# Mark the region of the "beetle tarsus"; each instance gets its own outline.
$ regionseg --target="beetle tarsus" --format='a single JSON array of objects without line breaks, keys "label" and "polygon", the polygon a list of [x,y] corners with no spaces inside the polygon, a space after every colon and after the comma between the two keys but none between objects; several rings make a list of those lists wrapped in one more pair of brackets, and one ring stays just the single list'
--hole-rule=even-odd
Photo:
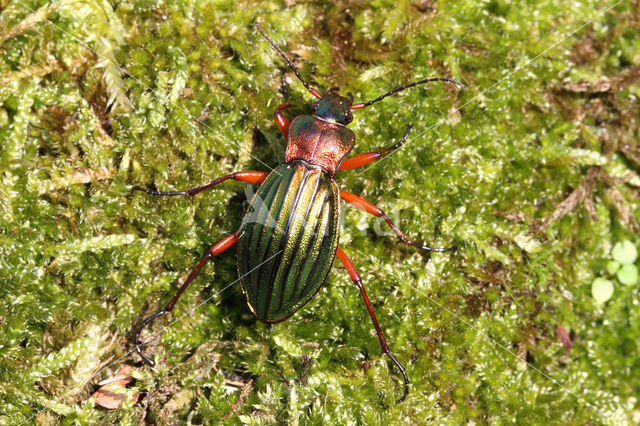
[{"label": "beetle tarsus", "polygon": [[396,366],[400,371],[403,377],[404,383],[404,392],[402,396],[397,400],[396,399],[396,404],[403,402],[409,394],[409,380],[404,367],[400,363],[391,352],[387,349],[384,353],[389,356]]},{"label": "beetle tarsus", "polygon": [[169,312],[171,312],[178,300],[190,284],[196,277],[199,272],[210,258],[217,256],[236,244],[238,237],[238,233],[234,233],[226,237],[210,248],[209,252],[202,258],[194,270],[190,274],[166,306],[162,309],[144,320],[136,332],[135,337],[135,344],[137,353],[150,365],[153,367],[155,365],[153,361],[141,351],[139,341],[139,336],[143,328],[158,317]]},{"label": "beetle tarsus", "polygon": [[365,303],[366,307],[375,329],[383,353],[390,357],[403,376],[404,384],[404,390],[403,395],[395,403],[400,403],[404,401],[408,395],[409,391],[409,380],[404,367],[402,365],[391,352],[385,338],[372,307],[364,287],[360,276],[352,262],[340,247],[337,247],[336,255],[341,262],[345,267],[351,279],[356,285],[360,291]]},{"label": "beetle tarsus", "polygon": [[263,37],[285,61],[287,64],[295,74],[297,78],[301,81],[305,88],[313,95],[319,99],[322,98],[318,91],[310,87],[310,85],[304,80],[299,72],[294,65],[281,48],[276,45],[264,32],[258,22],[254,24]]},{"label": "beetle tarsus", "polygon": [[134,186],[132,190],[138,190],[146,193],[150,195],[163,195],[168,196],[185,195],[189,195],[191,196],[195,194],[192,194],[187,191],[155,191],[144,188],[138,186]]},{"label": "beetle tarsus", "polygon": [[406,244],[412,245],[420,249],[432,252],[445,252],[457,250],[457,244],[450,247],[442,248],[433,248],[413,241],[408,238],[393,222],[385,213],[383,210],[360,197],[345,191],[340,191],[340,195],[343,200],[377,217],[384,219],[402,242]]},{"label": "beetle tarsus", "polygon": [[450,247],[442,248],[435,248],[419,244],[408,240],[406,241],[402,241],[404,242],[419,248],[420,249],[432,252],[443,252],[456,251],[458,248],[457,244]]},{"label": "beetle tarsus", "polygon": [[281,70],[281,88],[283,96],[285,100],[285,103],[288,103],[289,101],[288,91],[285,73],[285,69],[281,67],[280,72]]},{"label": "beetle tarsus", "polygon": [[141,351],[139,337],[143,328],[158,317],[165,314],[170,311],[162,309],[151,316],[143,320],[141,324],[137,330],[135,334],[135,347],[137,352],[144,361],[152,367],[155,367],[155,362],[149,357]]},{"label": "beetle tarsus", "polygon": [[407,124],[407,125],[405,133],[401,140],[392,146],[382,150],[380,153],[380,158],[384,157],[385,156],[399,148],[405,143],[412,129],[412,125],[411,123]]},{"label": "beetle tarsus", "polygon": [[177,196],[182,195],[193,196],[204,190],[211,188],[229,179],[232,179],[237,181],[257,184],[262,183],[268,175],[268,172],[248,171],[237,172],[221,177],[202,185],[183,191],[155,191],[143,188],[139,186],[134,186],[131,190],[138,190],[146,193],[150,195],[171,196]]}]

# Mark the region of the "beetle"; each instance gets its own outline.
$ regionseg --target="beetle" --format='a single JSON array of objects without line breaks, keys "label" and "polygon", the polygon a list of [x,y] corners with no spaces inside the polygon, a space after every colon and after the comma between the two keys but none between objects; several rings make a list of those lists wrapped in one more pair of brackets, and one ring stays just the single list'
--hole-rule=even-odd
[{"label": "beetle", "polygon": [[341,96],[338,88],[330,88],[323,96],[306,82],[286,54],[265,33],[257,22],[256,29],[282,58],[307,90],[318,99],[312,106],[313,114],[296,116],[290,123],[283,111],[290,107],[284,70],[281,76],[284,102],[275,109],[274,117],[281,132],[287,141],[285,163],[270,172],[249,171],[232,173],[186,191],[155,191],[136,186],[132,188],[153,195],[176,196],[192,196],[230,179],[260,185],[246,211],[238,231],[224,238],[212,247],[188,277],[165,307],[142,321],[135,334],[135,347],[138,354],[152,367],[155,363],[141,350],[139,338],[143,328],[158,317],[171,311],[180,297],[208,260],[221,254],[232,247],[237,245],[237,267],[242,289],[251,312],[262,322],[273,323],[284,321],[309,302],[325,281],[336,256],[344,266],[350,278],[360,291],[378,337],[383,353],[389,357],[403,376],[404,392],[397,402],[402,402],[409,394],[409,380],[403,366],[390,351],[359,275],[351,260],[339,246],[341,207],[342,200],[385,220],[402,242],[430,252],[444,252],[456,250],[457,246],[434,248],[410,240],[381,209],[354,194],[339,189],[334,177],[336,172],[363,166],[381,158],[402,146],[411,132],[411,124],[407,125],[404,136],[395,144],[379,151],[363,153],[347,159],[355,144],[355,133],[346,127],[353,119],[352,110],[363,109],[397,92],[422,84],[435,81],[449,82],[464,88],[463,84],[447,78],[429,78],[398,87],[369,102],[353,104],[353,95]]}]

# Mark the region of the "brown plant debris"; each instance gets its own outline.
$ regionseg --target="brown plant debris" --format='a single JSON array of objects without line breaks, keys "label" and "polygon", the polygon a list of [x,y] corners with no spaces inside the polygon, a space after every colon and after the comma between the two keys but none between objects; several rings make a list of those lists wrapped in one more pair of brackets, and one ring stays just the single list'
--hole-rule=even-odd
[{"label": "brown plant debris", "polygon": [[618,188],[615,186],[611,186],[606,193],[607,198],[610,200],[617,210],[623,223],[626,225],[629,230],[635,233],[640,233],[640,227],[633,213],[629,207],[629,205],[622,195]]},{"label": "brown plant debris", "polygon": [[[131,376],[132,368],[128,365],[123,365],[115,376],[99,383],[101,386],[92,396],[95,400],[96,404],[108,409],[117,409],[126,401],[127,396],[124,392],[125,386],[133,380]],[[133,403],[135,404],[139,398],[139,394],[135,394],[133,397]]]},{"label": "brown plant debris", "polygon": [[564,326],[558,325],[555,331],[556,335],[563,345],[565,351],[565,355],[560,358],[558,361],[563,362],[567,361],[570,357],[572,345],[571,339],[567,331]]},{"label": "brown plant debris", "polygon": [[568,82],[562,83],[557,87],[561,90],[579,93],[601,93],[611,91],[620,91],[632,84],[640,77],[640,64],[623,71],[623,72],[612,78],[607,77],[593,81],[582,80],[575,82]]},{"label": "brown plant debris", "polygon": [[[594,183],[598,180],[601,170],[600,168],[594,166],[589,169],[585,178],[581,184],[571,192],[571,194],[564,200],[558,204],[552,214],[546,218],[544,218],[534,225],[534,230],[543,231],[553,222],[560,219],[575,208],[579,203],[587,198],[590,198]],[[591,199],[591,203],[585,201],[585,205],[589,213],[592,220],[597,220]]]}]

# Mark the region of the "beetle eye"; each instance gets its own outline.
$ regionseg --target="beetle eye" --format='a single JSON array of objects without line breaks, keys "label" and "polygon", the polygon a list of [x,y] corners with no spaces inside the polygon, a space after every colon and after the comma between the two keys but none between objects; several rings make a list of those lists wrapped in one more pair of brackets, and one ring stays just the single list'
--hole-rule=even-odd
[{"label": "beetle eye", "polygon": [[345,119],[345,124],[347,124],[351,123],[353,119],[353,115],[352,115],[351,111],[347,111],[346,120]]},{"label": "beetle eye", "polygon": [[313,103],[312,106],[312,110],[315,111],[316,111],[319,103],[319,101],[317,101]]}]

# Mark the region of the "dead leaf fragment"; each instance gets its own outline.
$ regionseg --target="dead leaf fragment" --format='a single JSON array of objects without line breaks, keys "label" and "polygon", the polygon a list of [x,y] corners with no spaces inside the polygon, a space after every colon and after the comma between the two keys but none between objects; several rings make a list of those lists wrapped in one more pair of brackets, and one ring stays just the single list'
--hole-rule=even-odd
[{"label": "dead leaf fragment", "polygon": [[[536,230],[543,231],[553,222],[560,219],[575,208],[580,202],[585,200],[586,197],[591,197],[591,193],[595,182],[601,173],[600,168],[596,167],[592,167],[588,170],[587,175],[581,184],[573,190],[570,195],[557,205],[553,213],[549,216],[539,221],[532,227]],[[595,209],[592,208],[591,204],[587,201],[587,210],[590,214],[595,213]],[[592,220],[596,221],[598,220],[597,216],[591,216]]]},{"label": "dead leaf fragment", "polygon": [[[125,386],[133,380],[131,376],[132,367],[128,365],[123,365],[116,375],[99,383],[102,386],[92,396],[95,400],[96,404],[108,409],[116,409],[120,407],[128,397],[124,392],[125,390]],[[133,397],[133,403],[135,404],[139,398],[139,394],[135,394]]]},{"label": "dead leaf fragment", "polygon": [[613,186],[607,190],[606,195],[609,200],[610,200],[617,210],[623,223],[626,225],[629,230],[635,233],[640,232],[640,226],[637,221],[632,210],[618,188]]},{"label": "dead leaf fragment", "polygon": [[566,354],[559,359],[560,362],[564,362],[568,360],[570,356],[571,352],[572,342],[570,337],[566,329],[562,325],[558,325],[555,331],[557,336],[562,343]]},{"label": "dead leaf fragment", "polygon": [[565,82],[558,85],[559,89],[569,92],[582,93],[601,93],[611,91],[620,91],[625,89],[640,78],[640,65],[629,68],[616,76],[611,78],[606,77],[594,81],[582,80],[575,82]]}]

